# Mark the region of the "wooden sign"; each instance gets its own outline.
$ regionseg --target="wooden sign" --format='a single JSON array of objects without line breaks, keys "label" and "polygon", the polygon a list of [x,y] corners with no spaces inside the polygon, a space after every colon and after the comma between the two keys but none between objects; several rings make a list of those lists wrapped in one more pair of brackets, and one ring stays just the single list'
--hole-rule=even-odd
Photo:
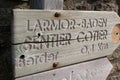
[{"label": "wooden sign", "polygon": [[78,64],[71,66],[66,67],[54,70],[41,73],[35,74],[20,78],[16,79],[17,80],[106,80],[107,77],[110,72],[111,68],[112,70],[112,66],[111,64],[108,60],[107,58],[102,58],[104,59],[100,59],[92,61],[79,64]]},{"label": "wooden sign", "polygon": [[32,10],[21,10],[17,9],[19,10],[14,10],[14,18],[13,37],[13,51],[15,55],[15,61],[16,77],[17,77],[30,74],[47,70],[54,69],[54,68],[68,65],[76,63],[83,61],[92,59],[105,56],[110,54],[117,48],[119,44],[118,43],[120,39],[114,40],[113,36],[114,37],[119,37],[119,31],[116,31],[115,26],[115,25],[119,23],[120,20],[118,16],[115,12],[110,12],[100,11],[102,12],[92,11],[61,11],[52,10],[54,11]]}]

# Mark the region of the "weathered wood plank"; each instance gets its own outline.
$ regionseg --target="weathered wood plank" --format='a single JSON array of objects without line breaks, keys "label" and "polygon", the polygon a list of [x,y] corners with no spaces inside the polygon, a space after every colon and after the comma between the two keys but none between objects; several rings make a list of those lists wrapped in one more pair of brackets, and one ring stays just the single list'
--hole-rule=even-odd
[{"label": "weathered wood plank", "polygon": [[[112,39],[113,34],[115,37],[117,32],[112,32],[114,26],[119,23],[120,20],[116,13],[112,12],[104,12],[84,11],[75,11],[77,12],[71,11],[51,11],[31,10],[14,10],[14,28],[13,33],[14,31],[13,44],[13,51],[15,55],[16,73],[16,77],[30,74],[47,70],[54,69],[53,64],[56,63],[60,63],[55,67],[59,67],[79,62],[96,58],[105,56],[110,54],[119,46],[118,42],[114,42]],[[22,55],[24,58],[20,59]]]},{"label": "weathered wood plank", "polygon": [[[14,31],[15,35],[14,39],[14,43],[24,43],[27,35],[28,36],[36,35],[32,37],[40,37],[37,35],[41,34],[40,35],[54,34],[59,33],[59,34],[64,32],[68,33],[68,32],[72,33],[72,39],[76,39],[76,35],[77,37],[81,31],[86,31],[83,34],[85,33],[89,35],[87,37],[91,36],[89,32],[87,31],[93,31],[95,33],[96,30],[106,30],[109,32],[107,35],[110,35],[112,31],[111,31],[114,25],[117,25],[115,24],[119,23],[119,17],[115,14],[117,13],[111,12],[82,12],[76,11],[78,12],[70,11],[61,11],[60,10],[61,17],[58,18],[54,17],[55,13],[60,11],[46,11],[32,10],[17,10],[13,11],[15,12],[14,16],[15,20],[14,22],[15,22],[14,26],[15,30]],[[34,41],[29,39],[29,42]],[[113,17],[116,17],[116,19],[113,19]],[[22,34],[18,36],[19,33],[21,33]],[[92,36],[96,36],[97,38],[97,35],[92,35]],[[79,38],[83,38],[85,36],[83,36]],[[37,40],[33,42],[38,42],[38,40]],[[50,41],[52,41],[51,38],[50,36]],[[104,35],[106,33],[103,31]],[[55,40],[54,38],[54,41],[57,41],[57,39]],[[21,26],[22,27],[17,27],[17,26]],[[101,33],[102,35],[102,32],[98,32]],[[109,15],[111,16],[106,16]],[[109,26],[109,30],[108,28]],[[46,40],[46,37],[45,38]]]},{"label": "weathered wood plank", "polygon": [[47,9],[52,10],[62,10],[63,8],[63,0],[30,0],[30,5],[32,9],[46,9],[49,10]]},{"label": "weathered wood plank", "polygon": [[107,77],[110,72],[111,68],[112,70],[112,66],[111,64],[108,60],[107,58],[103,58],[101,59],[95,60],[83,63],[70,66],[54,70],[41,73],[35,74],[28,76],[16,79],[17,80],[40,80],[38,79],[43,80],[51,80],[49,79],[54,80],[106,80]]}]

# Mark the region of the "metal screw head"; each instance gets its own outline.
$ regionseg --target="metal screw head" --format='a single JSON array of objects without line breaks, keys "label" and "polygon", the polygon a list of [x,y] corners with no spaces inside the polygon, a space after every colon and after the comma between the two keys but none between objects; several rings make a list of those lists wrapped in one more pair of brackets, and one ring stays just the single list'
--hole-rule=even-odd
[{"label": "metal screw head", "polygon": [[56,68],[57,67],[59,63],[53,63],[53,68]]},{"label": "metal screw head", "polygon": [[56,12],[54,15],[54,17],[60,17],[62,15],[60,13]]}]

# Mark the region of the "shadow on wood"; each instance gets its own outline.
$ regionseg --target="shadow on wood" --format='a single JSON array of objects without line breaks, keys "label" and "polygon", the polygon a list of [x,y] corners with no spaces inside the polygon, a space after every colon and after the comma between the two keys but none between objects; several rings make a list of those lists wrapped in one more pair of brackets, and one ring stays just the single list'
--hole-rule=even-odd
[{"label": "shadow on wood", "polygon": [[12,20],[12,9],[8,8],[0,8],[0,17],[1,15],[0,20],[0,80],[13,80],[14,76],[14,69],[13,65],[12,58],[13,55],[11,49],[12,51],[11,46],[11,28],[12,24],[11,26]]}]

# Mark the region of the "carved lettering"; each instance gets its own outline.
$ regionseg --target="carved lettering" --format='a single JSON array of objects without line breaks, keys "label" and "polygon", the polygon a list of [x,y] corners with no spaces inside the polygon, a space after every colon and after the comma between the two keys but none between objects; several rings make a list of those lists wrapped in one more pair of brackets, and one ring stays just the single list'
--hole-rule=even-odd
[{"label": "carved lettering", "polygon": [[31,21],[32,22],[31,20],[27,20],[27,30],[30,31],[35,31],[33,32],[38,31],[52,31],[66,29],[75,29],[76,21],[74,19],[70,19],[56,20],[52,20],[54,19],[48,20],[43,20],[37,19],[37,20],[33,22],[36,24],[32,25]]},{"label": "carved lettering", "polygon": [[80,31],[77,37],[77,41],[80,42],[94,41],[102,40],[106,40],[107,39],[108,31],[106,30],[95,30],[97,31],[92,30],[94,31],[81,32]]},{"label": "carved lettering", "polygon": [[56,61],[58,59],[59,53],[58,52],[54,53],[48,53],[47,52],[38,54],[28,57],[24,58],[26,59],[22,59],[18,58],[16,61],[16,66],[17,68],[28,67],[35,65],[37,65],[43,63],[47,63],[52,61]]},{"label": "carved lettering", "polygon": [[98,19],[83,19],[82,22],[82,27],[84,28],[88,28],[101,27],[106,27],[107,25],[107,19],[105,18],[100,18]]},{"label": "carved lettering", "polygon": [[[30,49],[28,50],[33,49],[37,49],[35,50],[39,49],[48,48],[54,47],[58,47],[62,45],[65,46],[67,46],[71,44],[71,37],[72,37],[70,33],[63,33],[59,34],[56,34],[42,35],[38,37],[36,36],[31,37],[29,36],[26,37],[25,42],[28,42],[26,43],[31,42],[30,44],[26,44],[30,47],[26,47],[26,49]],[[35,43],[39,43],[37,44],[36,45]],[[34,44],[33,45],[32,42],[34,43]]]},{"label": "carved lettering", "polygon": [[[81,45],[79,48],[80,53],[78,54],[82,55],[86,55],[94,53],[100,51],[108,49],[108,42],[104,43],[103,40],[107,40],[109,39],[108,36],[109,35],[108,31],[106,27],[107,27],[107,18],[94,18],[92,19],[45,19],[27,20],[27,32],[31,34],[32,35],[26,35],[25,40],[24,38],[24,42],[22,45],[21,43],[22,47],[24,53],[31,54],[31,52],[42,50],[56,48],[56,47],[59,48],[66,46],[68,47],[73,45],[75,42],[75,44],[78,43],[77,45]],[[58,53],[60,53],[56,51],[56,53],[49,53],[45,52],[38,54],[40,55],[27,56],[27,58],[20,60],[22,59],[18,59],[16,62],[17,67],[21,68],[22,67],[30,66],[39,64],[44,63],[55,61],[58,59]],[[76,28],[81,29],[88,29],[86,30],[81,30],[76,32],[74,32],[74,30],[76,31],[78,29]],[[96,43],[88,44],[83,44],[89,42],[93,42],[96,41]],[[98,30],[93,28],[99,28]],[[18,48],[19,50],[21,49],[19,48]],[[82,46],[81,44],[82,42]],[[61,31],[63,32],[60,32]],[[66,31],[68,32],[65,32]],[[100,41],[102,42],[99,42]]]}]

